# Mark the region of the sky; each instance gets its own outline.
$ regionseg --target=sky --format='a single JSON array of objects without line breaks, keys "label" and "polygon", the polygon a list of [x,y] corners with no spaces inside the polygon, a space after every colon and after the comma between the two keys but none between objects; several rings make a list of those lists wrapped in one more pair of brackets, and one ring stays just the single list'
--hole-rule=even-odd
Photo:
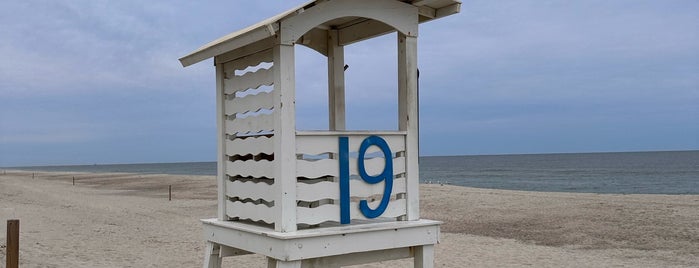
[{"label": "sky", "polygon": [[[457,155],[683,150],[699,150],[699,0],[646,1],[640,0],[594,1],[464,1],[461,13],[420,25],[418,47],[420,76],[420,155]],[[216,161],[215,74],[211,59],[183,69],[178,59],[212,40],[299,5],[306,1],[141,1],[81,0],[59,1],[7,0],[0,2],[0,166]],[[397,117],[395,33],[347,46],[347,128],[356,130],[397,129]],[[327,124],[327,72],[324,58],[306,47],[296,47],[297,129],[325,129]]]}]

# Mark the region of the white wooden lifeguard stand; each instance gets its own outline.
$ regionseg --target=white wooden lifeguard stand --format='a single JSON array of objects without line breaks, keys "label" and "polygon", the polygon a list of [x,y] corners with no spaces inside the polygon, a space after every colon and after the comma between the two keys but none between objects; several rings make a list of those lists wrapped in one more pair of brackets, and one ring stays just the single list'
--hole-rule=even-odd
[{"label": "white wooden lifeguard stand", "polygon": [[[184,67],[212,57],[216,66],[218,145],[218,218],[203,220],[204,236],[207,242],[204,267],[220,267],[222,257],[253,253],[267,255],[268,267],[336,267],[387,260],[414,257],[415,267],[433,267],[434,245],[438,242],[440,222],[421,219],[419,213],[417,57],[418,23],[458,13],[461,5],[458,0],[315,0],[216,40],[180,59]],[[344,46],[355,42],[397,31],[399,127],[397,131],[351,131],[345,129]],[[295,87],[294,48],[296,44],[304,45],[326,56],[328,60],[329,126],[327,131],[302,131],[295,128]],[[257,71],[244,72],[249,66]]]}]

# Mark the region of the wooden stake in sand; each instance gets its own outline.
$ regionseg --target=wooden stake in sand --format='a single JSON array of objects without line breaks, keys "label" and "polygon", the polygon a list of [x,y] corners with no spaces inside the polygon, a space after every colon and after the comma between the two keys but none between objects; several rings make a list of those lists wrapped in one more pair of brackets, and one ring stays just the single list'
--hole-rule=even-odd
[{"label": "wooden stake in sand", "polygon": [[72,184],[74,187],[75,183],[75,178],[73,175],[72,180]]},{"label": "wooden stake in sand", "polygon": [[6,268],[18,268],[19,258],[19,220],[17,219],[7,220],[7,236],[6,259]]},{"label": "wooden stake in sand", "polygon": [[169,193],[168,198],[169,196],[169,201],[173,200],[172,199],[172,185],[169,185]]}]

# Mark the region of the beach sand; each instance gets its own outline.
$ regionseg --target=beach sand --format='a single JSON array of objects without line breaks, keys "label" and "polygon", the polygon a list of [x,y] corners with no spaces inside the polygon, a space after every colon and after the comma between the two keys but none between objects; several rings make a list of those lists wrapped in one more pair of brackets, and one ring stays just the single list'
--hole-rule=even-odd
[{"label": "beach sand", "polygon": [[[445,185],[421,185],[421,217],[443,221],[441,242],[436,248],[436,267],[699,267],[699,195],[625,195],[534,192],[480,189]],[[5,223],[8,218],[17,218],[21,220],[20,267],[201,267],[204,253],[200,219],[214,217],[216,209],[216,186],[214,176],[204,176],[68,173],[39,172],[34,180],[31,172],[8,171],[5,175],[0,174],[0,263],[5,264]],[[266,267],[264,257],[256,254],[238,257],[224,258],[224,267]],[[412,260],[403,260],[365,265],[357,267],[412,267]],[[173,200],[168,202],[168,184],[173,186]],[[76,186],[71,185],[75,176]]]}]

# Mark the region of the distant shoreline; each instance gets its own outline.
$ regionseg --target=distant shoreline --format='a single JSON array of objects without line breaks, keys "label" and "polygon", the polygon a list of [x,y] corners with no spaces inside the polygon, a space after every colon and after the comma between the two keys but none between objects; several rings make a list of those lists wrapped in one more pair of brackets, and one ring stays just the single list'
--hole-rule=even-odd
[{"label": "distant shoreline", "polygon": [[[485,189],[518,190],[522,191],[615,194],[699,194],[699,151],[659,151],[653,152],[582,153],[552,154],[498,155],[464,156],[432,156],[420,158],[420,182],[426,184],[447,184]],[[217,171],[217,162],[180,162],[174,163],[105,164],[58,166],[13,167],[0,170],[21,170],[39,172],[72,172],[105,173],[193,175],[215,176]]]},{"label": "distant shoreline", "polygon": [[[664,153],[687,152],[699,152],[699,149],[692,149],[688,150],[669,150],[647,151],[601,151],[597,152],[593,151],[587,152],[565,152],[533,153],[514,153],[492,154],[476,154],[454,155],[421,155],[420,158],[447,157],[472,157],[505,156],[524,156],[547,155],[555,155],[598,154],[623,154],[646,153]],[[172,164],[195,163],[210,163],[216,161],[213,160],[209,161],[193,161],[189,162],[185,161],[169,162],[154,162],[132,163],[103,163],[81,164],[58,164],[36,165],[4,166],[0,166],[0,170],[5,169],[9,170],[14,169],[40,168],[53,167],[77,167],[100,166],[123,165],[139,165],[162,164]]]}]

